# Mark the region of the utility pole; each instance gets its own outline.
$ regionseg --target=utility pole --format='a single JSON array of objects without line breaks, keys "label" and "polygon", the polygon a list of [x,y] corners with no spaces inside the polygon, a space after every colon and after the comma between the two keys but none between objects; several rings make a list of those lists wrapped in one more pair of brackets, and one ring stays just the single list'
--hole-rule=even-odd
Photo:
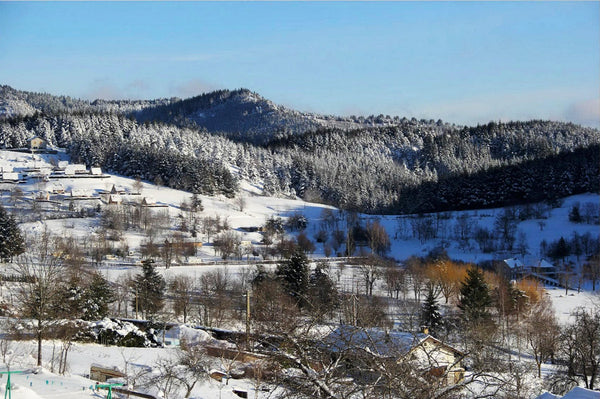
[{"label": "utility pole", "polygon": [[135,300],[135,309],[136,319],[139,319],[138,314],[139,307],[138,306],[138,288],[136,285]]},{"label": "utility pole", "polygon": [[250,307],[250,292],[249,288],[246,292],[246,350],[250,352],[250,322],[251,318]]}]

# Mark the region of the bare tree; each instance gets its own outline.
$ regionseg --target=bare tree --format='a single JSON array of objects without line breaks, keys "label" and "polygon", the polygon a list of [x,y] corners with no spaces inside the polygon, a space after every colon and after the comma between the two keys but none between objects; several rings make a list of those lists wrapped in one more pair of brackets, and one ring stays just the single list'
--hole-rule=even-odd
[{"label": "bare tree", "polygon": [[531,307],[525,324],[526,330],[527,342],[533,353],[537,367],[538,378],[541,378],[541,365],[551,357],[557,349],[560,330],[556,319],[555,312],[550,301],[545,298]]},{"label": "bare tree", "polygon": [[61,283],[65,274],[62,258],[54,253],[55,249],[50,239],[49,231],[45,230],[40,237],[31,240],[28,246],[29,251],[19,257],[15,266],[16,272],[24,278],[17,292],[21,304],[22,316],[34,319],[34,331],[37,342],[37,365],[42,366],[42,342],[52,323],[58,316],[56,311],[57,303],[62,297]]},{"label": "bare tree", "polygon": [[196,296],[195,294],[196,288],[192,277],[185,275],[178,275],[171,279],[168,284],[169,290],[173,297],[173,309],[177,317],[183,315],[183,323],[187,323],[187,318],[193,301]]}]

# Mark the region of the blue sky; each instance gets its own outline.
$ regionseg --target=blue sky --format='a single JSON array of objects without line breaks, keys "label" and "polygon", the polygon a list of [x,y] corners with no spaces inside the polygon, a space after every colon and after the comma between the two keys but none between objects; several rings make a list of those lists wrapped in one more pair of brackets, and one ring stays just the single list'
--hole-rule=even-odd
[{"label": "blue sky", "polygon": [[20,3],[0,2],[0,83],[24,90],[40,91],[90,99],[188,97],[219,88],[248,88],[278,103],[301,110],[330,114],[382,114],[438,119],[461,124],[485,123],[490,120],[543,119],[568,120],[600,128],[600,2],[349,2],[314,3],[226,2],[130,3],[112,2]]}]

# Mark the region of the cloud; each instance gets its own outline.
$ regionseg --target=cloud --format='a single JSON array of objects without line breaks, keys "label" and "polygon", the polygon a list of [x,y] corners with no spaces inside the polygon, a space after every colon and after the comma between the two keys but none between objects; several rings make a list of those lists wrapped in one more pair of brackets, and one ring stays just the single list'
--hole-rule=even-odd
[{"label": "cloud", "polygon": [[104,100],[113,100],[122,99],[126,98],[124,91],[115,85],[108,79],[95,79],[92,83],[90,87],[83,93],[83,97],[89,100],[103,99]]},{"label": "cloud", "polygon": [[219,89],[218,85],[199,79],[193,79],[178,83],[173,83],[169,86],[169,90],[171,94],[178,97],[187,98],[196,96],[201,94]]},{"label": "cloud", "polygon": [[595,99],[591,99],[574,102],[568,106],[565,112],[565,118],[570,121],[583,125],[600,128],[600,97]]}]

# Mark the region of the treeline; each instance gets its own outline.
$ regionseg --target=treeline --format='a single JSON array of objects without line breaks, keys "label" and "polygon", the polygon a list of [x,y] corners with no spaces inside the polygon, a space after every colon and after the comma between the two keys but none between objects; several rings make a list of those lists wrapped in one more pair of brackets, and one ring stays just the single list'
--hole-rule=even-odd
[{"label": "treeline", "polygon": [[388,213],[419,213],[486,208],[538,202],[555,199],[586,192],[597,192],[600,185],[600,145],[593,145],[586,148],[580,148],[573,151],[534,160],[526,161],[520,164],[493,168],[470,174],[457,174],[444,177],[435,182],[427,182],[403,190],[397,202],[388,209]]}]

